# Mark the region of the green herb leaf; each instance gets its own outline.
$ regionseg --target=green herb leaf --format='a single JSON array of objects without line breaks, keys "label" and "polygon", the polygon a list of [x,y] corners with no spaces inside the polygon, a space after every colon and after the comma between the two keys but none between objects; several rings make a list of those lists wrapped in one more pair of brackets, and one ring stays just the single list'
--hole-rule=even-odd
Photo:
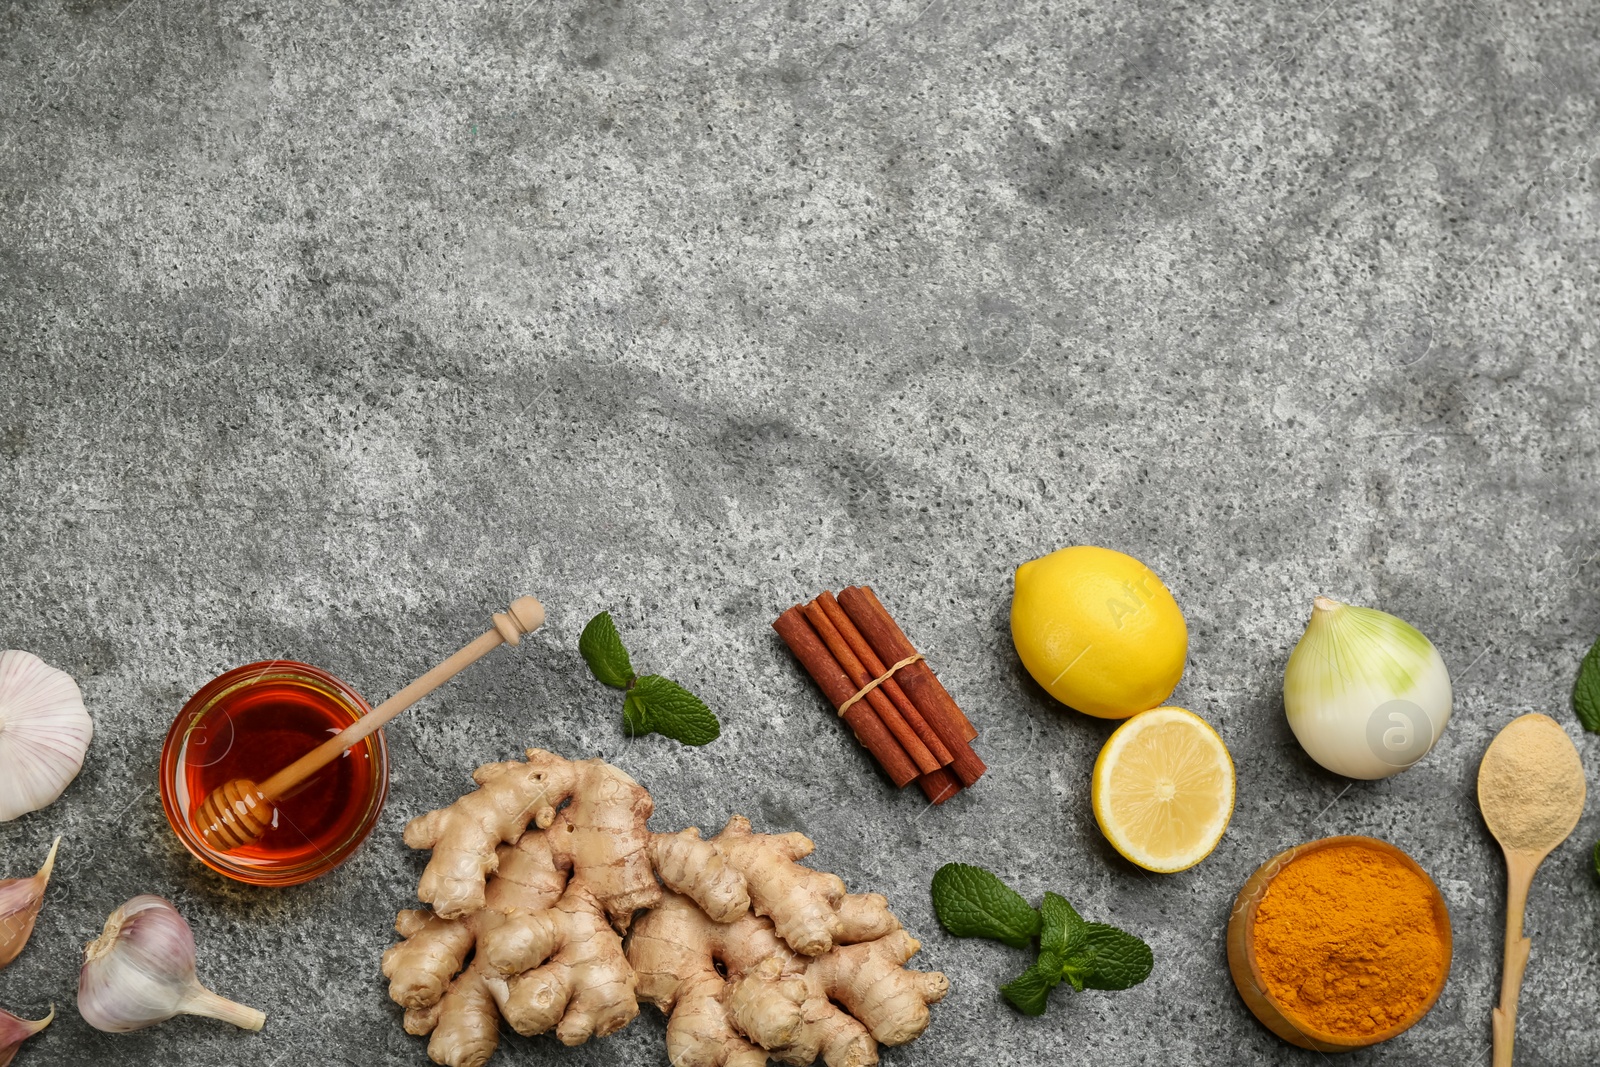
[{"label": "green herb leaf", "polygon": [[720,735],[720,725],[715,715],[695,696],[679,684],[660,675],[647,675],[638,678],[630,692],[624,708],[625,719],[630,725],[628,705],[635,702],[642,711],[640,733],[656,732],[687,745],[697,746],[709,743]]},{"label": "green herb leaf", "polygon": [[[1037,935],[1041,946],[1033,966],[1000,988],[1004,998],[1025,1015],[1038,1016],[1047,1009],[1050,990],[1065,980],[1076,989],[1122,990],[1143,982],[1153,970],[1153,955],[1148,945],[1138,937],[1106,924],[1086,922],[1065,898],[1047,891],[1037,911],[991,872],[969,864],[947,863],[936,872],[931,888],[938,921],[953,935],[988,937],[1019,948],[1026,948]],[[1600,845],[1596,848],[1596,866],[1600,872]]]},{"label": "green herb leaf", "polygon": [[1042,955],[1053,955],[1063,961],[1071,957],[1082,945],[1088,925],[1065,899],[1051,892],[1046,892],[1039,910],[1041,915],[1040,943]]},{"label": "green herb leaf", "polygon": [[1041,915],[1018,894],[992,873],[980,867],[950,862],[937,870],[932,883],[932,896],[937,917],[946,930],[955,936],[990,938],[1018,948],[1027,947],[1041,927]]},{"label": "green herb leaf", "polygon": [[622,642],[609,612],[603,611],[588,622],[579,638],[579,650],[597,680],[613,688],[626,689],[633,683],[635,676],[627,651]]},{"label": "green herb leaf", "polygon": [[1001,986],[1000,990],[1005,999],[1025,1015],[1034,1016],[1043,1015],[1048,1005],[1048,994],[1061,980],[1060,961],[1054,958],[1046,958],[1047,954],[1042,954],[1032,967],[1016,978]]},{"label": "green herb leaf", "polygon": [[1063,966],[1063,974],[1077,989],[1122,990],[1141,983],[1149,976],[1153,967],[1153,955],[1147,944],[1139,938],[1115,927],[1099,923],[1085,923],[1082,941]]},{"label": "green herb leaf", "polygon": [[579,639],[579,650],[596,678],[603,684],[626,691],[623,708],[624,726],[630,737],[654,732],[689,745],[704,745],[720,736],[720,723],[704,703],[679,684],[659,675],[637,676],[609,612],[603,611],[589,621]]},{"label": "green herb leaf", "polygon": [[1578,719],[1587,731],[1600,733],[1600,640],[1597,640],[1583,659],[1574,689],[1573,700]]}]

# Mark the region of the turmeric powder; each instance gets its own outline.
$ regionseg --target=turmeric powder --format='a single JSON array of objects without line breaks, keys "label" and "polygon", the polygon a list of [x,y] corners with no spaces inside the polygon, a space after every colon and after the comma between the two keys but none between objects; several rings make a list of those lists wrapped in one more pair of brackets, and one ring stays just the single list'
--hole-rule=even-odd
[{"label": "turmeric powder", "polygon": [[1357,1038],[1390,1031],[1423,1009],[1448,965],[1447,936],[1434,909],[1436,890],[1426,877],[1386,852],[1356,843],[1327,846],[1294,859],[1273,879],[1259,905],[1254,928],[1255,956],[1267,992],[1283,1013],[1313,1036]]}]

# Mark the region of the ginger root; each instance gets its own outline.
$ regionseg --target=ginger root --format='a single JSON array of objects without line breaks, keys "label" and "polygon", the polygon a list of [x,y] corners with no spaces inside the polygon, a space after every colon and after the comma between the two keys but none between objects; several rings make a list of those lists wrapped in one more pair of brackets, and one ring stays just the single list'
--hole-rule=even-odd
[{"label": "ginger root", "polygon": [[634,973],[599,901],[582,880],[573,879],[557,904],[541,912],[513,913],[491,927],[479,939],[480,958],[505,979],[506,994],[499,1002],[503,1016],[518,1033],[530,1036],[554,1030],[558,1039],[569,1046],[582,1043],[592,1036],[606,1036],[627,1024],[638,1014]]},{"label": "ginger root", "polygon": [[526,763],[507,762],[484,765],[473,776],[480,787],[449,806],[413,819],[404,830],[404,840],[409,847],[434,851],[419,885],[419,897],[445,918],[459,918],[485,907],[485,877],[497,870],[497,846],[516,842],[531,824],[555,830],[548,838],[558,866],[581,876],[622,932],[636,910],[653,906],[660,893],[646,850],[651,836],[645,825],[654,807],[648,793],[623,772],[597,759],[574,762],[540,749],[528,749]]},{"label": "ginger root", "polygon": [[882,896],[849,894],[840,878],[798,865],[815,846],[802,834],[761,835],[737,814],[710,840],[694,829],[654,835],[645,827],[653,808],[649,794],[626,774],[599,760],[573,761],[532,748],[525,761],[488,764],[474,775],[479,789],[407,825],[406,843],[433,850],[417,892],[433,909],[401,911],[395,927],[403,939],[384,953],[383,970],[410,1033],[430,1036],[429,1058],[450,1067],[483,1067],[498,1046],[501,1019],[522,1035],[551,1033],[570,1046],[615,1032],[636,1017],[641,999],[668,1013],[668,1055],[677,1067],[759,1067],[770,1062],[857,1067],[878,1063],[877,1047],[912,1041],[929,1025],[929,1007],[948,992],[946,977],[904,967],[920,945],[904,932]]},{"label": "ginger root", "polygon": [[[883,936],[899,926],[881,896],[849,897],[844,883],[837,876],[804,868],[795,863],[815,850],[813,842],[800,833],[772,835],[754,833],[748,819],[735,814],[717,837],[698,843],[698,829],[691,828],[663,841],[660,835],[651,842],[651,855],[665,885],[694,899],[711,917],[727,922],[743,914],[742,909],[728,908],[725,919],[706,899],[721,899],[716,890],[730,882],[743,888],[736,899],[747,899],[755,914],[771,918],[778,933],[794,951],[808,956],[826,953],[835,945]],[[703,846],[690,863],[671,863],[673,848],[685,848],[691,840]],[[709,851],[716,859],[702,858]]]},{"label": "ginger root", "polygon": [[[718,924],[686,898],[672,894],[638,923],[628,942],[628,956],[639,976],[639,996],[669,1014],[668,1059],[682,1067],[719,1067],[740,1062],[746,1045],[766,1050],[785,1063],[807,1064],[820,1055],[830,1067],[861,1067],[878,1062],[877,1046],[904,1044],[920,1036],[929,1023],[928,1005],[942,999],[949,989],[944,975],[906,970],[904,965],[919,947],[875,896],[843,897],[841,912],[871,916],[869,924],[839,926],[841,942],[824,954],[808,957],[791,951],[768,919],[751,914],[732,923]],[[859,944],[842,943],[855,935],[864,938]]]}]

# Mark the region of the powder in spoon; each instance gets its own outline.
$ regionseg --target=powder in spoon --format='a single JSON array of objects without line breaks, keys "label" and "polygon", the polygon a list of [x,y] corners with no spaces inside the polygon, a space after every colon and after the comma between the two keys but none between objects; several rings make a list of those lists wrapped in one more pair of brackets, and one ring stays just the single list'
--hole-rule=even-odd
[{"label": "powder in spoon", "polygon": [[1392,1029],[1423,1008],[1448,967],[1448,919],[1435,912],[1436,889],[1427,877],[1388,852],[1355,841],[1321,848],[1291,860],[1273,879],[1259,905],[1254,928],[1255,957],[1268,994],[1290,1021],[1312,1035],[1327,1038],[1361,1038]]},{"label": "powder in spoon", "polygon": [[[1487,824],[1502,846],[1515,850],[1542,851],[1566,839],[1572,831],[1584,805],[1586,787],[1582,764],[1572,743],[1558,723],[1546,716],[1529,714],[1516,719],[1503,730],[1486,753],[1480,767],[1478,791]],[[1494,798],[1492,803],[1484,805],[1484,798]]]}]

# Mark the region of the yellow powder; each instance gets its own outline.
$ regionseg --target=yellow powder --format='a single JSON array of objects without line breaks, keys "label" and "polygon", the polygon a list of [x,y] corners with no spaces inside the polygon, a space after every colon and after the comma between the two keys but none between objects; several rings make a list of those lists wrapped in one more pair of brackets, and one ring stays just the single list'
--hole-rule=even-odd
[{"label": "yellow powder", "polygon": [[1293,859],[1272,881],[1258,908],[1254,932],[1256,960],[1268,993],[1290,1019],[1316,1035],[1361,1037],[1392,1028],[1421,1007],[1448,964],[1444,936],[1434,913],[1434,888],[1426,878],[1388,853],[1360,844],[1330,846]]}]

